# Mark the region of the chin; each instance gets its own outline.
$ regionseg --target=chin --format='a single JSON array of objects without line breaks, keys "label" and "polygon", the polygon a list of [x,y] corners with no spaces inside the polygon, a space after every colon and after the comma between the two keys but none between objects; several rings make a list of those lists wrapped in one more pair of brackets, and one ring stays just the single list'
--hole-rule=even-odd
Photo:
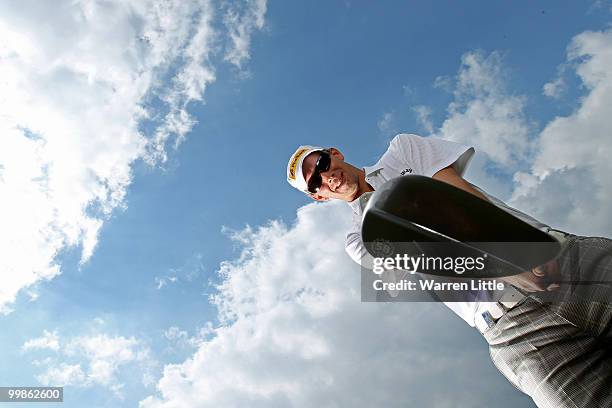
[{"label": "chin", "polygon": [[350,187],[345,190],[347,191],[342,194],[352,201],[358,194],[358,190],[357,186],[353,186],[355,187]]}]

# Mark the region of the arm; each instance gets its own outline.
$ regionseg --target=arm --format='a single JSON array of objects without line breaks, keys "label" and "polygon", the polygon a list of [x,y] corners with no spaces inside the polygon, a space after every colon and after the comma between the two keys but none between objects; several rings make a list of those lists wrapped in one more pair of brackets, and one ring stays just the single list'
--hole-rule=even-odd
[{"label": "arm", "polygon": [[[502,278],[502,280],[528,292],[557,290],[559,285],[555,283],[559,280],[559,274],[557,261],[553,260],[546,264],[523,273],[516,275]],[[468,183],[451,167],[446,167],[433,175],[433,178],[438,180],[443,181],[488,201],[488,199],[475,189]]]},{"label": "arm", "polygon": [[453,167],[449,166],[435,173],[432,178],[445,182],[470,193],[486,201],[489,201],[485,196],[478,191],[473,188],[470,184],[461,177]]},{"label": "arm", "polygon": [[[373,256],[367,251],[363,242],[359,228],[354,229],[347,234],[345,245],[345,250],[352,259],[363,268],[367,269],[371,271],[373,268]],[[385,270],[379,277],[384,282],[396,282],[405,277],[407,273],[406,271],[394,270]],[[395,290],[387,289],[387,293],[392,297],[398,296],[400,290]]]}]

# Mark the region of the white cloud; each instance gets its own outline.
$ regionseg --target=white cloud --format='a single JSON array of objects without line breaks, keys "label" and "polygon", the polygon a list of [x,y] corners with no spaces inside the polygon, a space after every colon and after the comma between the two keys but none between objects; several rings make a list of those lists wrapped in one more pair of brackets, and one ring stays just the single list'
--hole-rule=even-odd
[{"label": "white cloud", "polygon": [[139,341],[132,337],[126,338],[121,336],[115,337],[111,337],[104,335],[78,337],[73,339],[67,343],[65,353],[68,356],[84,357],[87,361],[88,368],[87,377],[87,382],[97,384],[109,386],[117,382],[117,372],[120,366],[124,365],[131,362],[143,361],[149,359],[149,352],[148,348],[143,348]]},{"label": "white cloud", "polygon": [[417,118],[417,121],[422,128],[428,133],[432,133],[434,127],[431,119],[432,109],[424,105],[420,105],[413,108]]},{"label": "white cloud", "polygon": [[511,202],[527,209],[535,215],[560,227],[576,233],[611,236],[612,232],[612,221],[610,214],[612,207],[612,193],[608,176],[612,173],[612,134],[612,117],[609,113],[612,102],[612,29],[599,32],[585,32],[575,37],[568,48],[568,62],[574,66],[577,74],[587,90],[578,107],[571,115],[557,117],[547,124],[537,138],[536,155],[528,171],[517,173],[515,179],[518,184]]},{"label": "white cloud", "polygon": [[[264,25],[265,2],[248,3],[238,25],[227,32],[213,29],[214,7],[209,0],[181,0],[84,1],[64,0],[52,2],[26,2],[0,4],[0,187],[0,224],[3,228],[0,234],[0,274],[3,283],[0,289],[0,311],[7,313],[20,290],[58,275],[61,269],[55,257],[68,247],[81,246],[81,263],[87,262],[94,252],[103,223],[114,209],[125,207],[124,197],[132,179],[131,165],[138,159],[159,164],[167,159],[166,146],[172,143],[176,148],[196,122],[187,110],[190,102],[202,100],[206,87],[216,78],[209,58],[226,42],[233,43]],[[243,39],[240,57],[233,61],[245,61],[250,41]],[[140,128],[144,122],[150,130],[145,134]],[[250,27],[241,31],[240,24]]]},{"label": "white cloud", "polygon": [[[202,100],[207,85],[215,80],[214,69],[210,64],[209,57],[212,52],[215,33],[211,25],[213,15],[213,11],[209,1],[199,1],[196,7],[181,7],[178,1],[175,6],[177,15],[172,18],[156,19],[164,27],[170,24],[175,24],[183,29],[176,34],[177,43],[182,45],[171,51],[174,45],[168,43],[163,52],[177,53],[175,58],[181,58],[185,61],[182,66],[178,67],[172,81],[173,86],[161,92],[160,98],[168,104],[168,110],[161,124],[156,130],[153,138],[148,146],[147,160],[151,162],[158,160],[165,161],[167,158],[165,146],[171,136],[176,136],[175,146],[179,145],[197,122],[187,111],[187,106],[190,102]],[[155,26],[143,36],[149,41],[159,35]],[[157,7],[164,9],[165,5],[161,3]],[[182,22],[192,22],[187,24]]]},{"label": "white cloud", "polygon": [[154,280],[157,289],[161,289],[166,286],[171,284],[175,284],[179,282],[183,283],[187,283],[191,282],[198,277],[204,272],[205,268],[202,262],[202,256],[200,253],[196,253],[184,262],[181,266],[170,268],[167,274],[155,277]]},{"label": "white cloud", "polygon": [[178,279],[178,277],[174,275],[170,275],[170,276],[159,277],[155,277],[154,280],[156,284],[156,287],[158,290],[161,289],[169,283],[176,283]]},{"label": "white cloud", "polygon": [[189,338],[189,334],[186,331],[182,330],[175,326],[171,326],[171,327],[164,331],[164,336],[167,340],[172,341],[184,341]]},{"label": "white cloud", "polygon": [[[239,259],[221,264],[222,283],[215,298],[221,324],[193,355],[181,364],[167,365],[157,387],[158,393],[140,401],[141,408],[188,406],[293,406],[297,407],[326,406],[499,406],[501,400],[509,406],[523,405],[525,400],[510,401],[518,394],[501,385],[505,381],[489,364],[484,341],[477,345],[459,320],[450,318],[449,311],[436,304],[360,304],[358,273],[342,249],[348,216],[342,203],[305,206],[299,210],[297,222],[290,228],[276,221],[256,230],[248,228],[233,237],[245,247]],[[465,53],[453,89],[455,99],[448,108],[448,117],[436,135],[476,145],[483,154],[474,161],[477,179],[488,190],[497,183],[487,170],[493,165],[515,179],[513,198],[510,203],[546,221],[576,231],[611,233],[612,221],[609,217],[612,200],[606,177],[612,171],[609,129],[612,125],[607,107],[612,104],[612,31],[582,33],[573,40],[567,55],[588,90],[577,111],[568,116],[555,118],[537,135],[525,115],[525,97],[514,95],[505,88],[505,72],[500,54]],[[447,384],[444,392],[436,391],[439,383]],[[450,339],[440,333],[453,333]]]},{"label": "white cloud", "polygon": [[468,52],[462,56],[461,66],[457,75],[454,91],[454,101],[448,106],[448,116],[436,134],[446,139],[477,146],[480,152],[484,152],[490,161],[500,167],[511,168],[524,162],[530,147],[530,142],[528,138],[530,128],[524,114],[525,97],[511,95],[506,89],[504,82],[504,73],[501,54],[494,52],[487,56],[480,52]]},{"label": "white cloud", "polygon": [[591,5],[587,13],[589,14],[592,13],[598,14],[599,13],[604,12],[612,13],[612,2],[609,0],[595,0]]},{"label": "white cloud", "polygon": [[50,333],[45,331],[43,337],[27,341],[23,346],[23,350],[30,351],[36,349],[48,349],[58,352],[57,356],[33,361],[33,365],[44,370],[36,377],[43,385],[88,387],[96,385],[108,388],[120,397],[123,386],[120,376],[120,370],[125,367],[132,367],[135,372],[141,373],[143,381],[150,381],[151,373],[156,364],[147,346],[133,337],[128,338],[121,336],[110,336],[106,334],[95,334],[87,336],[79,336],[61,340],[56,332]]},{"label": "white cloud", "polygon": [[433,87],[436,88],[441,89],[448,92],[452,92],[453,88],[453,80],[451,77],[447,76],[439,76],[434,79]]},{"label": "white cloud", "polygon": [[384,113],[382,118],[381,118],[377,124],[378,127],[381,132],[386,132],[393,129],[394,116],[393,112],[386,112],[388,113]]},{"label": "white cloud", "polygon": [[543,85],[543,93],[544,95],[554,99],[560,99],[567,87],[567,86],[562,76],[559,75],[553,80]]},{"label": "white cloud", "polygon": [[55,351],[59,351],[59,338],[56,331],[50,332],[44,329],[42,337],[27,340],[22,346],[22,350],[26,351],[36,349],[47,349]]},{"label": "white cloud", "polygon": [[39,295],[39,293],[34,290],[29,290],[25,293],[27,293],[29,301],[32,302],[36,301],[38,299]]},{"label": "white cloud", "polygon": [[173,349],[178,349],[190,347],[197,347],[205,341],[215,332],[211,322],[207,322],[205,325],[196,331],[195,335],[191,336],[188,332],[175,326],[170,327],[164,331],[164,337],[168,342],[172,350]]},{"label": "white cloud", "polygon": [[[350,211],[344,203],[309,204],[299,210],[296,223],[290,228],[276,221],[257,229],[247,228],[234,234],[233,238],[244,247],[239,259],[222,263],[220,270],[222,281],[212,301],[218,306],[220,326],[215,328],[210,338],[200,344],[196,352],[183,363],[165,365],[163,376],[157,385],[158,393],[140,401],[141,408],[178,407],[242,407],[383,406],[387,407],[420,406],[490,406],[499,398],[507,398],[501,376],[496,377],[490,363],[484,340],[443,305],[410,303],[390,304],[360,302],[360,284],[359,269],[343,250],[344,235],[350,221]],[[188,335],[177,328],[167,333],[173,338],[183,338]],[[451,378],[452,380],[442,393],[437,385]],[[452,339],[434,334],[454,332]],[[471,372],[470,376],[456,377],[457,372]],[[506,391],[514,392],[508,384]]]},{"label": "white cloud", "polygon": [[231,40],[231,46],[226,50],[225,59],[239,68],[242,68],[243,63],[250,58],[250,46],[252,33],[256,30],[262,30],[265,22],[264,18],[267,10],[267,0],[248,0],[241,8],[238,3],[232,3],[224,17],[224,21],[229,33]]},{"label": "white cloud", "polygon": [[[612,138],[609,131],[612,127],[612,121],[607,108],[612,102],[612,31],[585,32],[575,37],[569,46],[567,60],[561,64],[555,78],[543,87],[550,97],[560,97],[565,87],[563,76],[566,70],[574,69],[587,90],[576,111],[567,116],[559,116],[545,124],[541,132],[537,133],[525,113],[525,97],[509,92],[505,83],[506,71],[499,53],[494,52],[487,56],[480,52],[469,52],[464,55],[455,81],[454,100],[448,107],[448,117],[436,132],[439,137],[475,146],[478,153],[471,165],[468,175],[469,179],[515,207],[555,227],[581,234],[608,236],[612,234],[612,220],[609,215],[612,204],[612,193],[606,176],[612,172]],[[443,82],[437,78],[436,84]]]},{"label": "white cloud", "polygon": [[432,87],[440,88],[454,96],[447,108],[447,117],[439,128],[435,128],[431,119],[432,111],[430,107],[420,105],[412,109],[417,114],[417,121],[423,130],[433,136],[475,146],[477,154],[471,162],[467,176],[470,181],[484,188],[490,194],[506,200],[512,193],[512,185],[508,181],[517,171],[527,169],[532,160],[534,145],[532,138],[533,127],[525,113],[526,97],[519,95],[514,95],[508,89],[506,83],[507,71],[503,65],[502,55],[497,52],[486,54],[481,51],[473,51],[463,54],[457,74],[453,76],[440,76],[435,79]]},{"label": "white cloud", "polygon": [[[78,386],[86,383],[86,375],[79,364],[68,364],[62,363],[57,366],[48,368],[44,373],[40,374],[37,378],[40,383],[50,386],[57,386],[76,385]],[[63,385],[56,385],[61,384]]]}]

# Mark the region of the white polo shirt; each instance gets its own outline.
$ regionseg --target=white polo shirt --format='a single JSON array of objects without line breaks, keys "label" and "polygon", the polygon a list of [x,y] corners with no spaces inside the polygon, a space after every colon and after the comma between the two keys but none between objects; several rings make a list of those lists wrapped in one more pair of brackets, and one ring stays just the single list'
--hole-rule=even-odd
[{"label": "white polo shirt", "polygon": [[[376,190],[388,180],[405,175],[421,175],[431,177],[439,171],[449,166],[453,167],[459,175],[463,175],[475,151],[473,147],[459,144],[454,142],[432,137],[425,138],[414,134],[399,134],[392,140],[388,149],[374,166],[364,168],[366,181]],[[347,235],[345,247],[351,258],[365,268],[372,269],[373,258],[366,250],[361,237],[361,230],[362,214],[367,202],[367,195],[363,195],[348,204],[354,211],[351,231]],[[548,226],[525,214],[507,205],[500,200],[486,193],[472,184],[472,186],[490,200],[494,204],[517,217],[540,229],[549,230]],[[445,302],[445,304],[472,326],[475,326],[474,318],[480,302]]]}]

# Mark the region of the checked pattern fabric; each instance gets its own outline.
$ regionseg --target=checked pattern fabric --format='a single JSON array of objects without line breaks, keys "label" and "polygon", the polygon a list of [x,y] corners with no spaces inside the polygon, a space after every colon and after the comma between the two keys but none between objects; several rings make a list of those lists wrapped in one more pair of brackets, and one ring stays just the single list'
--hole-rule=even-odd
[{"label": "checked pattern fabric", "polygon": [[537,294],[531,294],[517,306],[507,311],[493,326],[483,333],[490,347],[490,355],[496,367],[520,390],[530,396],[539,408],[575,408],[612,407],[612,240],[606,238],[569,235],[558,260],[563,283],[560,290],[552,301]]}]

